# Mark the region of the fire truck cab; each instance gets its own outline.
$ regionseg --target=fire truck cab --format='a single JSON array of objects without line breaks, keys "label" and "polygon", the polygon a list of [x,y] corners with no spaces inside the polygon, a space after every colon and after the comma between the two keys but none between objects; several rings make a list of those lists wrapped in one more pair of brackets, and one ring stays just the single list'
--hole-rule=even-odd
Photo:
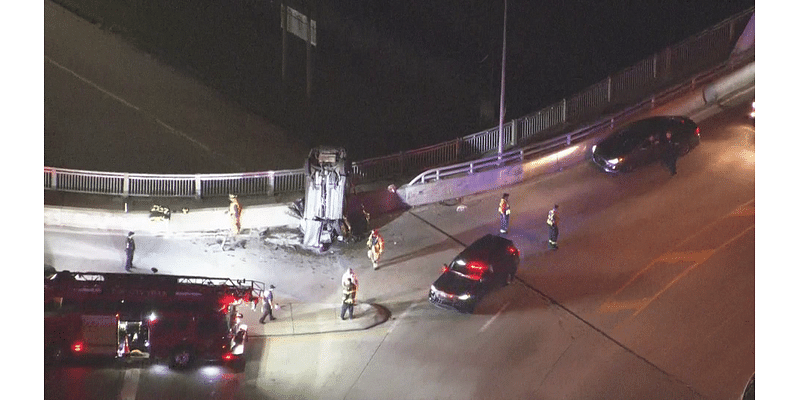
[{"label": "fire truck cab", "polygon": [[200,361],[219,362],[240,371],[245,368],[244,347],[247,337],[247,325],[242,323],[242,315],[237,310],[237,306],[256,303],[264,290],[264,284],[256,281],[218,278],[160,275],[101,273],[76,273],[61,271],[45,280],[45,362],[50,363],[86,357],[121,358],[139,358],[152,361],[167,360],[172,368],[186,368]]}]

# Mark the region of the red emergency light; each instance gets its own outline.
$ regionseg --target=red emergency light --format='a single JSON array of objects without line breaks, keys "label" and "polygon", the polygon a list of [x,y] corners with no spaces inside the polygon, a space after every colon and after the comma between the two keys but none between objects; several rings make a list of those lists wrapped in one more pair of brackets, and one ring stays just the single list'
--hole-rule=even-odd
[{"label": "red emergency light", "polygon": [[84,343],[81,341],[76,341],[72,346],[72,351],[75,353],[79,353],[83,351],[84,349]]}]

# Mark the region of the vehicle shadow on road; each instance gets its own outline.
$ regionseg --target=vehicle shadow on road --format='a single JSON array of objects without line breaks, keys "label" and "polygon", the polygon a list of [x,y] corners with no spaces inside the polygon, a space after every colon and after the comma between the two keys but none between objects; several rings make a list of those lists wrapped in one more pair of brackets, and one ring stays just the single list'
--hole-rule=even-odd
[{"label": "vehicle shadow on road", "polygon": [[[384,268],[429,255],[456,248],[460,249],[462,246],[450,239],[446,239],[439,242],[405,254],[400,255],[384,260],[379,263],[380,269]],[[445,259],[442,263],[450,261]]]}]

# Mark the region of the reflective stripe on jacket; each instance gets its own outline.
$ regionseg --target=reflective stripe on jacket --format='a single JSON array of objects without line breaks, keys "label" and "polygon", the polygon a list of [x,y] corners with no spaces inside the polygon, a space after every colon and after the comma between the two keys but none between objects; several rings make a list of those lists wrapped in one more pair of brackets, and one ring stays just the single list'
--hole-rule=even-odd
[{"label": "reflective stripe on jacket", "polygon": [[553,226],[557,226],[558,222],[558,217],[557,212],[555,209],[551,209],[548,214],[547,220],[547,224]]},{"label": "reflective stripe on jacket", "polygon": [[501,198],[499,206],[498,211],[498,212],[503,215],[510,215],[510,206],[506,200]]}]

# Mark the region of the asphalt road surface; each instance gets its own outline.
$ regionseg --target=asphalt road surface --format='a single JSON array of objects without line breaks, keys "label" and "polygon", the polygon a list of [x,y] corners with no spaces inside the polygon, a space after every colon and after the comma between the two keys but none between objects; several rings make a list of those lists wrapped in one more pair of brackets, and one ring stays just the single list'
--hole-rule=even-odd
[{"label": "asphalt road surface", "polygon": [[[77,366],[45,370],[46,398],[73,398],[74,393],[96,393],[99,399],[134,394],[136,399],[177,398],[321,398],[344,399],[400,398],[507,398],[730,399],[740,397],[755,368],[755,209],[754,128],[743,105],[700,123],[702,144],[678,162],[678,175],[673,177],[658,163],[626,175],[609,176],[588,162],[526,184],[462,199],[465,210],[439,204],[416,208],[393,219],[381,229],[388,244],[382,269],[372,271],[359,244],[314,257],[255,237],[247,247],[230,252],[216,251],[214,238],[138,238],[143,257],[173,273],[189,274],[228,271],[231,277],[279,282],[278,296],[309,302],[337,302],[339,279],[344,268],[354,266],[361,282],[360,300],[385,305],[393,314],[387,323],[363,332],[254,339],[248,349],[248,367],[241,375],[211,366],[179,374],[159,366]],[[433,308],[425,297],[441,266],[471,241],[498,228],[496,204],[503,191],[511,193],[512,214],[510,236],[521,250],[522,260],[515,283],[487,297],[471,316]],[[45,256],[58,270],[89,266],[94,270],[119,270],[123,254],[116,233],[45,231]],[[562,224],[558,251],[547,251],[546,212],[555,202],[560,205]]]},{"label": "asphalt road surface", "polygon": [[[244,278],[276,283],[278,301],[339,302],[339,279],[344,268],[354,267],[359,275],[361,301],[381,304],[393,312],[389,322],[363,332],[250,339],[247,370],[238,374],[212,365],[178,373],[160,365],[103,363],[44,369],[44,392],[47,399],[205,399],[300,398],[304,399],[453,398],[731,399],[739,397],[755,369],[755,168],[754,127],[743,105],[700,123],[703,144],[678,161],[678,175],[672,178],[664,167],[656,164],[626,175],[608,176],[588,163],[524,184],[462,199],[462,212],[454,205],[429,205],[395,216],[381,230],[388,244],[382,269],[373,272],[360,244],[317,255],[295,250],[292,235],[249,239],[246,246],[223,252],[215,234],[197,237],[151,237],[137,234],[137,257],[143,267],[157,266],[162,273]],[[151,165],[167,165],[172,173],[226,172],[297,168],[308,152],[262,118],[251,117],[215,94],[45,2],[45,164],[94,170],[152,172]],[[425,298],[441,267],[471,241],[498,228],[495,207],[502,192],[510,192],[513,211],[510,234],[523,255],[515,283],[487,297],[472,316],[433,308]],[[44,261],[60,270],[120,272],[123,256],[119,232],[44,231]],[[546,214],[554,202],[560,205],[562,224],[558,252],[547,251]]]},{"label": "asphalt road surface", "polygon": [[201,85],[195,80],[159,62],[120,39],[79,18],[53,3],[44,2],[44,161],[46,166],[98,171],[142,173],[179,173],[183,174],[241,172],[293,169],[302,167],[309,148],[263,118],[248,113],[218,93]]}]

